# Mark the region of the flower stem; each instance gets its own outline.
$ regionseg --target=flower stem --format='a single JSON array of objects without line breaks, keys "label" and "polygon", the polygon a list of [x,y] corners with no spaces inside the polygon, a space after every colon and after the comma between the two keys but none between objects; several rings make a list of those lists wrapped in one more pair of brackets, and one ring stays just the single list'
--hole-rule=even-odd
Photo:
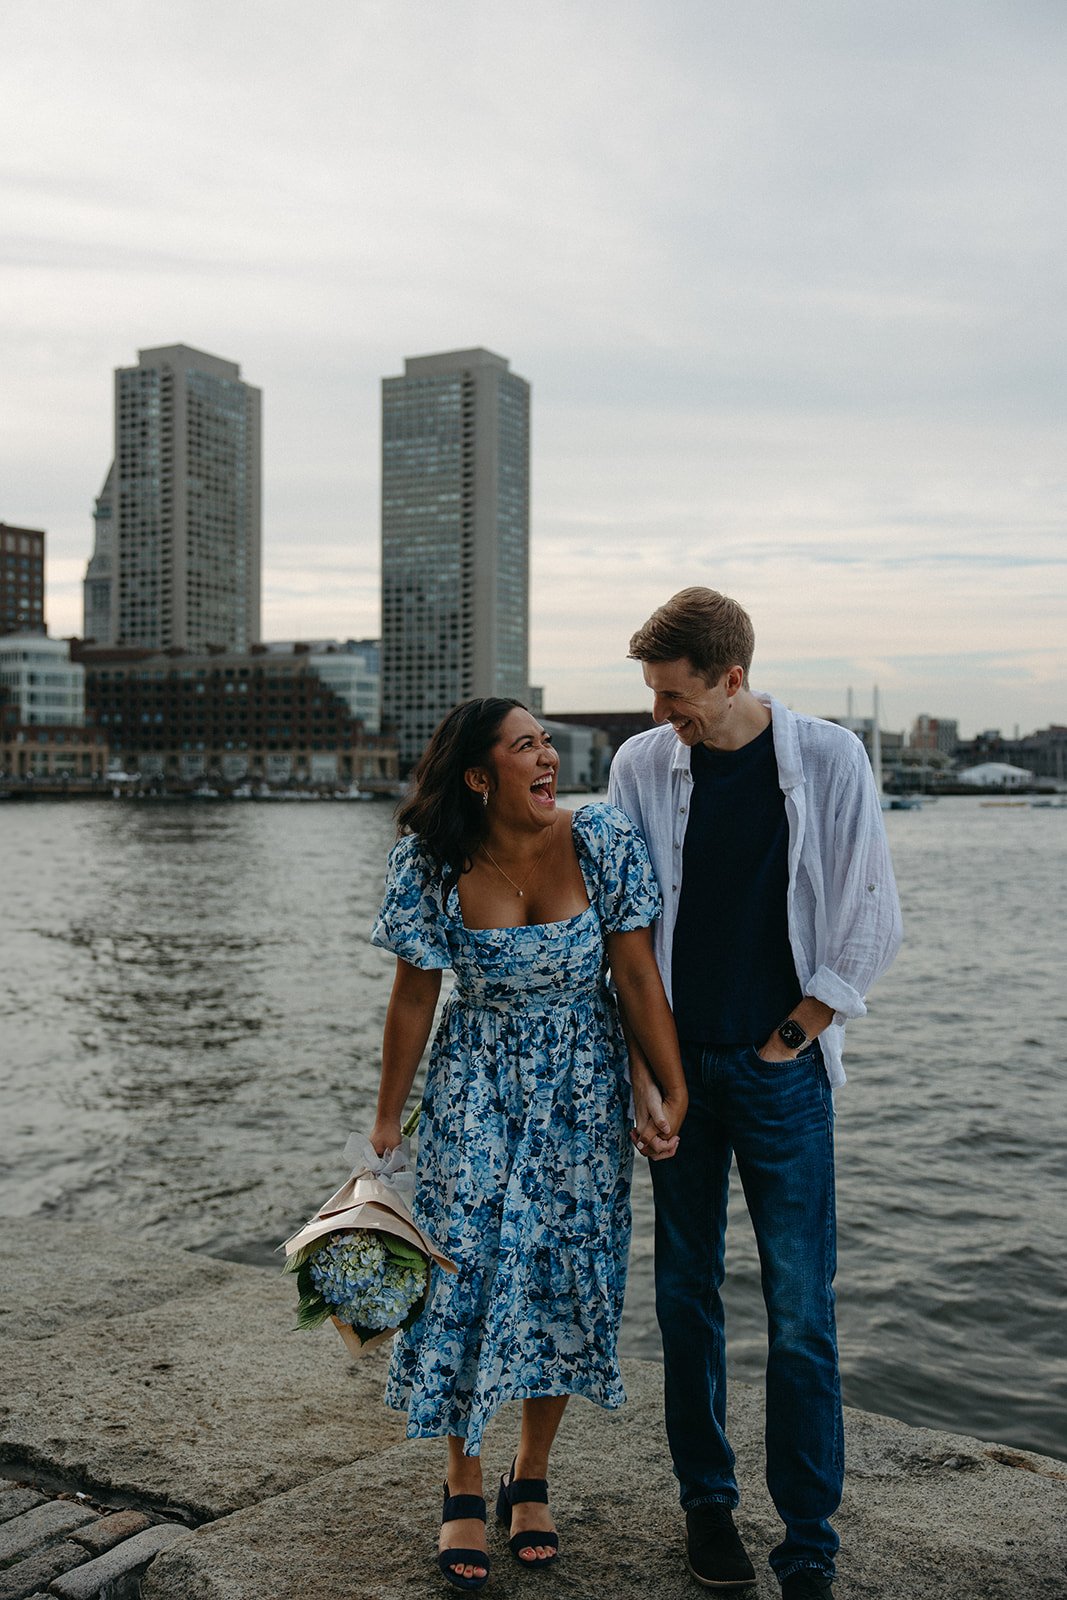
[{"label": "flower stem", "polygon": [[418,1102],[403,1124],[401,1131],[403,1137],[409,1137],[417,1130],[422,1105]]}]

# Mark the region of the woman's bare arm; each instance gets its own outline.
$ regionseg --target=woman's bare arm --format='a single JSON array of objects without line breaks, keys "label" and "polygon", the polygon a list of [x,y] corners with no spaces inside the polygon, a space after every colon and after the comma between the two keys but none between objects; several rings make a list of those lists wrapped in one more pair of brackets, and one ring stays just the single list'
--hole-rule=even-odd
[{"label": "woman's bare arm", "polygon": [[382,1051],[382,1068],[375,1124],[369,1136],[377,1155],[400,1144],[404,1108],[431,1030],[442,978],[440,969],[426,970],[415,967],[398,958],[385,1024]]},{"label": "woman's bare arm", "polygon": [[654,1145],[648,1152],[659,1156],[672,1154],[689,1102],[674,1023],[655,961],[650,928],[607,935],[607,952],[618,994],[630,1054],[636,1113],[636,1139],[639,1149]]}]

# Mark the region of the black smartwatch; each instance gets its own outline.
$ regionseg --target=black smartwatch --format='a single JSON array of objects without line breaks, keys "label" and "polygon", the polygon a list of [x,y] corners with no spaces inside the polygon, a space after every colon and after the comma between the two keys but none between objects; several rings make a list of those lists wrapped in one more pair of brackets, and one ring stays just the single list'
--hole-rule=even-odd
[{"label": "black smartwatch", "polygon": [[785,1046],[791,1050],[798,1051],[811,1041],[803,1028],[794,1018],[788,1018],[778,1026],[776,1031]]}]

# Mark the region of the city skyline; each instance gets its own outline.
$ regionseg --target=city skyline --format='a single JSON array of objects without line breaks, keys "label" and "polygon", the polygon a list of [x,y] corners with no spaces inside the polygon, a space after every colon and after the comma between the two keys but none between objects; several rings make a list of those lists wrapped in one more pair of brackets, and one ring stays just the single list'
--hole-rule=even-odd
[{"label": "city skyline", "polygon": [[[552,710],[641,706],[646,692],[625,650],[631,631],[675,588],[701,581],[736,595],[754,615],[757,682],[804,711],[840,715],[850,685],[859,703],[879,683],[888,726],[908,727],[919,713],[959,718],[962,732],[1038,728],[1067,718],[1067,483],[1063,471],[1063,31],[1042,4],[901,4],[886,13],[832,0],[796,13],[765,4],[624,3],[604,14],[549,2],[534,21],[472,5],[324,7],[311,31],[274,3],[125,19],[121,55],[106,16],[43,4],[8,6],[0,20],[0,81],[12,132],[0,182],[7,223],[0,262],[6,359],[0,406],[5,452],[0,519],[48,531],[50,630],[78,633],[93,500],[109,455],[110,372],[137,348],[172,340],[236,354],[269,397],[264,459],[264,637],[364,636],[378,632],[378,381],[402,352],[483,346],[505,351],[539,396],[532,457],[531,677]],[[130,79],[154,84],[149,100],[126,93]]]}]

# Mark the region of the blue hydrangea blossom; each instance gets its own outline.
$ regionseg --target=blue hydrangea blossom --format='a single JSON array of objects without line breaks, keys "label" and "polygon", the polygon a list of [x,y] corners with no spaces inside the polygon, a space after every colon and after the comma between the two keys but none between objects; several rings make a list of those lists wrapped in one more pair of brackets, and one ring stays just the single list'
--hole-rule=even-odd
[{"label": "blue hydrangea blossom", "polygon": [[307,1260],[314,1286],[337,1319],[358,1328],[382,1331],[399,1327],[426,1289],[428,1268],[424,1258],[417,1261],[394,1256],[384,1244],[380,1233],[369,1229],[331,1235]]}]

